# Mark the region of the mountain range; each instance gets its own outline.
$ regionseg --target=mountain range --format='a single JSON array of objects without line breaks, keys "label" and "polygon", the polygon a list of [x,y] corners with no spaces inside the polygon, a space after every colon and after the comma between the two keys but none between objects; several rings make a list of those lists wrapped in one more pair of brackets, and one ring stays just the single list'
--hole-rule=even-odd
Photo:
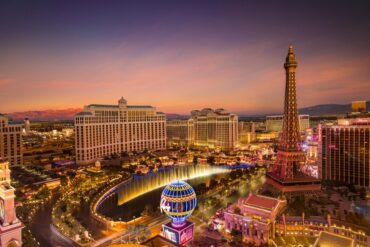
[{"label": "mountain range", "polygon": [[[5,113],[14,121],[21,121],[26,118],[30,119],[32,121],[49,121],[68,120],[72,120],[76,114],[82,110],[81,108],[67,108],[69,109],[52,110],[30,111],[17,112],[9,113]],[[351,104],[323,104],[303,108],[299,109],[299,114],[307,114],[313,116],[323,115],[340,114],[345,114],[351,111]],[[188,117],[188,115],[182,115],[178,114],[168,113],[166,115],[168,119],[182,119]],[[370,101],[367,101],[367,110],[370,110]],[[240,116],[244,116],[248,117],[248,114],[239,114]],[[258,116],[272,115],[274,114],[262,114]]]},{"label": "mountain range", "polygon": [[[341,114],[345,114],[351,112],[351,104],[322,104],[320,105],[312,106],[299,109],[299,113],[302,114],[306,114],[314,116],[321,115]],[[368,112],[370,109],[370,101],[366,102]]]}]

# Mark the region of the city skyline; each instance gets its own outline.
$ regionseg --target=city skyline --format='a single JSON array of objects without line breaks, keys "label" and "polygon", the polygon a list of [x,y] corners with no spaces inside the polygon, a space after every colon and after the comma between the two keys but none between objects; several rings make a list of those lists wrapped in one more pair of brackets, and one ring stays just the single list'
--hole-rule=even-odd
[{"label": "city skyline", "polygon": [[276,2],[257,3],[237,2],[230,5],[226,2],[178,3],[168,2],[139,4],[126,2],[92,3],[60,4],[39,1],[31,4],[1,3],[0,31],[4,37],[0,42],[0,96],[5,104],[1,104],[0,112],[6,113],[19,111],[76,108],[93,101],[97,103],[114,102],[122,95],[135,104],[150,104],[167,113],[189,114],[190,110],[206,107],[221,107],[239,114],[248,114],[282,112],[283,100],[284,71],[281,66],[282,59],[290,42],[294,45],[299,63],[298,108],[321,104],[332,103],[344,104],[359,99],[365,100],[370,91],[369,77],[370,53],[366,48],[370,38],[368,32],[370,25],[366,12],[367,2],[357,2],[348,6],[341,2],[309,3],[285,1],[289,8]]},{"label": "city skyline", "polygon": [[197,247],[212,246],[238,247],[243,246],[370,247],[370,16],[370,1],[320,0],[295,1],[291,0],[192,0],[184,1],[162,0],[74,0],[54,1],[46,0],[0,1],[0,246],[15,247],[44,247],[67,246],[111,247],[140,246],[160,247],[191,246]]}]

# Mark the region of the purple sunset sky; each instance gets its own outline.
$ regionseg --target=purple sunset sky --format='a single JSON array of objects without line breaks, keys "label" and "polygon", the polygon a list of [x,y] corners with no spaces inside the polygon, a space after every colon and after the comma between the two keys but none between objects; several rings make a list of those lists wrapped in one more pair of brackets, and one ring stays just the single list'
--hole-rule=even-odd
[{"label": "purple sunset sky", "polygon": [[289,43],[293,43],[298,63],[297,77],[298,105],[302,107],[325,103],[348,103],[353,100],[366,100],[370,98],[370,1],[158,1],[136,1],[0,1],[0,112],[73,108],[78,108],[91,103],[115,104],[120,97],[124,96],[130,104],[150,104],[165,112],[187,114],[193,109],[208,107],[216,108],[221,107],[233,112],[248,114],[282,111],[285,77],[283,65]]}]

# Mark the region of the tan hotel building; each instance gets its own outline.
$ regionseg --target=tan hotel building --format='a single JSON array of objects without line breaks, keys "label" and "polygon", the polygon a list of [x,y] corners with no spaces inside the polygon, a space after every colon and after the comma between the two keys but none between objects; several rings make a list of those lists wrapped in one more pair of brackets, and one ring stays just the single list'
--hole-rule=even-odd
[{"label": "tan hotel building", "polygon": [[22,138],[22,124],[17,124],[11,123],[6,115],[0,114],[0,161],[8,161],[12,165],[22,165],[23,163]]},{"label": "tan hotel building", "polygon": [[[283,115],[277,115],[275,116],[266,116],[266,130],[269,132],[273,131],[276,132],[281,132],[283,128]],[[300,132],[304,132],[306,129],[310,128],[310,120],[309,115],[299,115],[299,124]]]},{"label": "tan hotel building", "polygon": [[181,145],[192,145],[194,140],[194,123],[192,119],[187,119],[189,120],[171,120],[166,122],[167,139],[168,145],[176,144]]},{"label": "tan hotel building", "polygon": [[86,164],[95,162],[96,160],[112,154],[118,154],[125,152],[151,150],[162,150],[166,148],[166,121],[164,113],[157,112],[155,107],[149,106],[135,106],[127,105],[127,101],[123,98],[118,101],[118,105],[106,105],[92,104],[84,107],[83,112],[78,113],[75,117],[76,160],[77,164]]},{"label": "tan hotel building", "polygon": [[209,108],[207,108],[200,110],[195,110],[191,112],[191,118],[193,126],[194,131],[193,136],[194,139],[193,144],[198,147],[219,148],[223,150],[231,150],[235,148],[238,142],[238,116],[234,114],[225,112],[223,109],[219,109],[213,110]]},{"label": "tan hotel building", "polygon": [[212,110],[209,107],[201,110],[195,110],[191,112],[191,118],[186,120],[172,120],[167,122],[167,140],[169,145],[176,144],[193,145],[198,148],[218,148],[224,150],[231,150],[235,148],[238,142],[238,116],[234,114],[228,113],[221,109]]}]

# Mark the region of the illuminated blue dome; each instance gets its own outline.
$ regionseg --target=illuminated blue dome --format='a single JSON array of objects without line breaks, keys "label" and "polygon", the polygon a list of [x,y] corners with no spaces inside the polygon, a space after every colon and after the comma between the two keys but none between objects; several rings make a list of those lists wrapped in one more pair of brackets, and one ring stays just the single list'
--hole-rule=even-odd
[{"label": "illuminated blue dome", "polygon": [[174,225],[179,226],[183,225],[186,219],[191,215],[195,208],[197,203],[196,194],[193,188],[187,183],[183,181],[176,181],[166,186],[163,191],[161,197],[161,201],[160,208],[167,216],[171,218]]}]

